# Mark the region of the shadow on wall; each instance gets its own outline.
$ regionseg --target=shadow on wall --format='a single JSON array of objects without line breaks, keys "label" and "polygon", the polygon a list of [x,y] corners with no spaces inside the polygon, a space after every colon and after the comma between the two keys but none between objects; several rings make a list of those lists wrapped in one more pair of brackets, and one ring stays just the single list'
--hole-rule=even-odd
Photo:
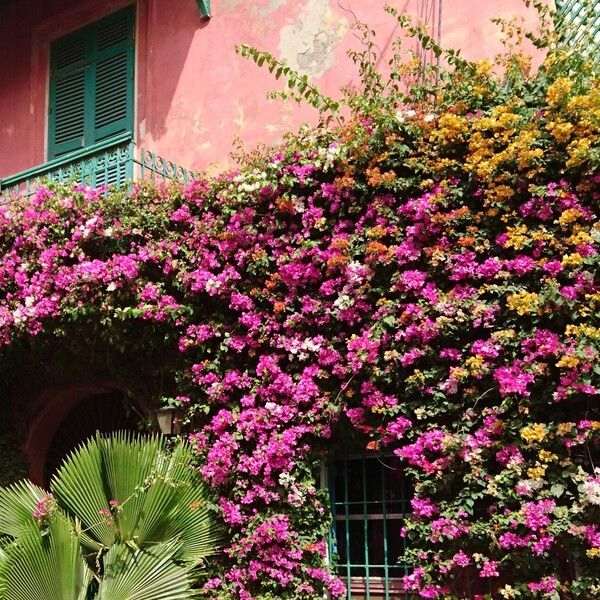
[{"label": "shadow on wall", "polygon": [[[142,140],[148,136],[156,141],[167,133],[167,120],[172,107],[176,101],[176,93],[185,65],[190,53],[196,33],[208,27],[211,21],[200,16],[196,2],[192,0],[177,2],[177,9],[168,11],[163,19],[164,7],[160,7],[157,2],[150,1],[145,23],[139,23],[139,29],[146,27],[145,48],[138,46],[138,69],[145,69],[145,73],[138,73],[138,81],[145,80],[146,86],[138,85],[138,112],[137,121],[140,125],[140,133]],[[197,81],[198,92],[196,102],[204,92],[201,81]]]}]

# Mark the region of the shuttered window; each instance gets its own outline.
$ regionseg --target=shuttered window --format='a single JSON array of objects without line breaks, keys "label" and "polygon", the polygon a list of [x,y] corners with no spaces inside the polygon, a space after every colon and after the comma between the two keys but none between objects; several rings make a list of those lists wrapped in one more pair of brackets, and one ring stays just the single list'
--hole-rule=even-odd
[{"label": "shuttered window", "polygon": [[48,154],[50,159],[87,147],[116,135],[132,131],[133,123],[134,43],[134,9],[130,7],[55,41],[51,47],[51,65],[49,111],[49,135]]}]

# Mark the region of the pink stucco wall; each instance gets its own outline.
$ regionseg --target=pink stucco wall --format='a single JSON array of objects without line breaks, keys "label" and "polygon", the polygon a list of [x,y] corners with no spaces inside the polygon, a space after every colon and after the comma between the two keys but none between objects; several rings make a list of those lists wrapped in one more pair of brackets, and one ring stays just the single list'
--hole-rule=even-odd
[{"label": "pink stucco wall", "polygon": [[[382,11],[387,2],[408,13],[425,15],[437,25],[439,0],[213,0],[213,18],[202,22],[194,0],[139,0],[137,4],[136,121],[136,143],[189,168],[218,170],[230,164],[228,155],[237,136],[249,147],[259,142],[272,143],[279,141],[285,131],[315,117],[311,109],[266,100],[265,92],[280,85],[266,72],[234,54],[234,45],[244,42],[271,51],[310,76],[328,94],[335,95],[340,87],[355,80],[355,71],[345,52],[358,43],[350,27],[355,19],[367,22],[379,33],[379,46],[389,55],[391,41],[397,33],[392,19]],[[131,0],[11,0],[0,9],[0,178],[45,162],[48,64],[49,41],[131,3]],[[498,31],[490,22],[491,16],[523,15],[532,23],[534,14],[525,11],[522,0],[442,0],[441,37],[444,45],[462,48],[465,57],[485,58],[499,51]]]}]

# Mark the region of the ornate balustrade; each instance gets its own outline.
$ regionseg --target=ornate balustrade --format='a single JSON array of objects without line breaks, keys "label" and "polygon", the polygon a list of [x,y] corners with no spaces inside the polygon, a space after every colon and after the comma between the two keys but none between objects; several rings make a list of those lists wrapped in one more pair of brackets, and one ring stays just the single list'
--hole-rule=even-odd
[{"label": "ornate balustrade", "polygon": [[138,150],[129,133],[120,136],[58,158],[38,166],[0,180],[0,194],[6,198],[22,195],[28,196],[34,194],[40,185],[48,182],[65,183],[81,183],[94,187],[104,185],[121,186],[133,180],[148,180],[154,183],[169,180],[185,183],[192,177],[190,171],[149,151],[142,148]]}]

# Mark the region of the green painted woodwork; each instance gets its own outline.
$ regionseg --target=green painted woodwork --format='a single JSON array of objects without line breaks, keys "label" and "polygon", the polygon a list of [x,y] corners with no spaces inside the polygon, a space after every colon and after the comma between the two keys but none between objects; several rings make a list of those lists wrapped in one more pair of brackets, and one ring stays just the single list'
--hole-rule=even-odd
[{"label": "green painted woodwork", "polygon": [[570,44],[581,43],[584,48],[589,48],[591,53],[596,53],[600,39],[600,0],[556,0],[556,25],[558,33],[562,40]]},{"label": "green painted woodwork", "polygon": [[196,0],[199,12],[202,18],[209,18],[212,16],[211,9],[211,4],[210,0]]},{"label": "green painted woodwork", "polygon": [[404,539],[399,534],[406,514],[409,510],[409,486],[398,459],[394,456],[354,455],[332,461],[329,466],[329,484],[333,521],[330,543],[330,555],[338,575],[347,585],[347,599],[388,600],[403,597],[400,578],[409,571],[398,561],[404,549]]},{"label": "green painted woodwork", "polygon": [[66,183],[81,183],[94,187],[102,185],[122,186],[133,180],[143,180],[157,182],[172,180],[186,183],[192,176],[190,171],[147,150],[142,149],[138,152],[135,145],[131,140],[131,133],[127,131],[89,147],[74,151],[39,166],[0,180],[0,192],[5,200],[20,195],[28,196],[36,192],[39,186],[47,182]]},{"label": "green painted woodwork", "polygon": [[49,132],[48,155],[50,159],[90,146],[114,136],[133,129],[134,81],[134,8],[129,7],[55,41],[51,47],[50,95],[49,102]]}]

